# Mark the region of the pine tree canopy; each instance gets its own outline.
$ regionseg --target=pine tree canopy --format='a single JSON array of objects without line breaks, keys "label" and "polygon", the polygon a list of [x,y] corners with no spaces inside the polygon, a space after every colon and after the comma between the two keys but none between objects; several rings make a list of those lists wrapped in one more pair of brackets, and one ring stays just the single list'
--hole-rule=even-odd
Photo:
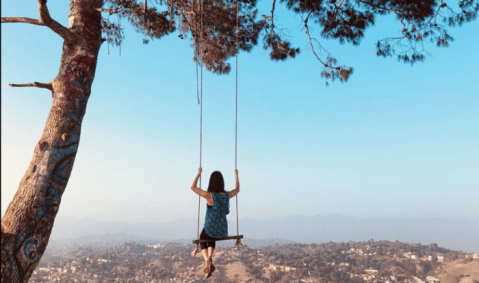
[{"label": "pine tree canopy", "polygon": [[[323,48],[318,40],[319,36],[325,39],[334,39],[342,43],[359,44],[365,33],[366,28],[373,26],[378,16],[392,14],[401,23],[402,29],[399,36],[379,39],[377,43],[377,55],[383,57],[396,56],[399,61],[412,64],[423,61],[428,52],[423,48],[426,42],[434,43],[439,47],[447,47],[454,38],[447,32],[447,27],[460,26],[475,19],[479,8],[479,0],[460,0],[457,6],[451,7],[443,0],[282,0],[272,0],[272,8],[269,15],[258,15],[257,0],[155,0],[147,2],[138,2],[134,0],[106,0],[104,10],[126,19],[147,38],[144,42],[176,32],[181,39],[191,39],[194,50],[194,60],[202,62],[208,70],[218,74],[228,73],[231,69],[228,59],[236,54],[236,13],[238,4],[238,50],[249,51],[262,39],[263,48],[269,50],[271,60],[283,60],[296,57],[301,49],[292,46],[285,36],[275,25],[275,4],[285,5],[292,15],[299,15],[312,51],[324,68],[321,75],[327,79],[346,81],[353,70],[351,67],[337,65],[337,61]],[[119,45],[123,38],[121,27],[103,18],[103,30],[109,43]],[[318,34],[314,36],[310,34],[310,25],[314,25]],[[321,58],[317,51],[326,51],[327,57]]]}]

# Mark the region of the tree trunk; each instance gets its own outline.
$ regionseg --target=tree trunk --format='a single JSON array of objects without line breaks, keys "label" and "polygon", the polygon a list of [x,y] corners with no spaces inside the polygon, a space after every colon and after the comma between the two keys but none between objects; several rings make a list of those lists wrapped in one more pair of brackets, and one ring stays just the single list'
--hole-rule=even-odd
[{"label": "tree trunk", "polygon": [[[79,144],[82,121],[90,94],[95,72],[98,53],[102,41],[101,36],[101,17],[100,12],[93,9],[102,7],[102,0],[71,0],[69,16],[69,34],[62,34],[62,30],[56,30],[50,26],[53,30],[64,38],[63,48],[59,72],[56,78],[50,82],[52,89],[52,106],[42,135],[36,147],[30,164],[21,181],[18,189],[4,216],[1,221],[1,282],[27,282],[40,260],[48,243],[61,200],[70,176]],[[47,15],[46,0],[40,0],[39,7],[44,4]],[[43,12],[40,7],[40,18]]]}]

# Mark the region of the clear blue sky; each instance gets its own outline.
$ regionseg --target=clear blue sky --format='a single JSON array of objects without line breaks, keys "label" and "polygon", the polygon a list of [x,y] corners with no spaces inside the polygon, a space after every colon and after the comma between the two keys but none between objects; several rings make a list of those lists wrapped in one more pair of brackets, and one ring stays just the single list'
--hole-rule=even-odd
[{"label": "clear blue sky", "polygon": [[[414,67],[375,55],[375,42],[385,36],[396,35],[402,27],[391,18],[380,18],[358,47],[322,40],[323,45],[343,64],[353,66],[356,70],[348,83],[334,83],[327,87],[319,75],[321,68],[310,50],[299,18],[279,7],[276,21],[288,29],[293,44],[303,50],[296,59],[283,62],[271,62],[267,53],[259,45],[250,53],[240,53],[239,71],[238,164],[241,186],[239,197],[240,217],[263,219],[291,215],[341,214],[361,218],[369,217],[396,218],[435,217],[479,221],[477,201],[479,197],[479,136],[478,21],[450,31],[456,40],[446,50],[430,44],[426,46],[432,55]],[[90,99],[82,128],[81,142],[71,177],[62,199],[59,215],[89,217],[130,222],[161,222],[182,218],[196,218],[198,197],[189,190],[199,164],[199,108],[196,97],[196,79],[191,42],[179,39],[176,34],[143,45],[141,37],[124,21],[126,38],[120,50],[102,45]],[[47,28],[25,24],[1,24],[1,143],[1,180],[2,214],[13,197],[43,130],[51,104],[51,96],[47,90],[32,88],[10,88],[7,83],[48,82],[55,77],[59,68],[62,40]],[[234,151],[234,73],[221,77],[206,72],[204,79],[203,155],[204,185],[213,169],[224,172],[227,189],[233,189]],[[21,1],[2,2],[2,16],[38,17],[37,3]],[[68,1],[49,1],[51,16],[67,26]],[[261,2],[260,13],[269,13],[271,2]]]}]

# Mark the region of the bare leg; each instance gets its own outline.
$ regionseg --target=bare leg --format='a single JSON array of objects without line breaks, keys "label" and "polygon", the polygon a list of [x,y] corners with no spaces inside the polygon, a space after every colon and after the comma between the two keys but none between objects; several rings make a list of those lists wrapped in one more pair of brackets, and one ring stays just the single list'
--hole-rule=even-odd
[{"label": "bare leg", "polygon": [[213,247],[208,247],[208,260],[207,265],[208,273],[204,276],[207,278],[209,278],[215,270],[216,269],[213,264],[212,260],[212,256],[214,252],[215,248]]},{"label": "bare leg", "polygon": [[202,250],[202,254],[205,260],[205,265],[203,269],[204,275],[205,273],[205,278],[207,277],[209,272],[210,268],[208,265],[208,248]]},{"label": "bare leg", "polygon": [[204,249],[201,251],[205,261],[205,264],[208,260],[208,253],[209,247],[208,249]]},{"label": "bare leg", "polygon": [[214,247],[208,247],[208,256],[211,257],[212,257],[213,254],[215,249]]}]

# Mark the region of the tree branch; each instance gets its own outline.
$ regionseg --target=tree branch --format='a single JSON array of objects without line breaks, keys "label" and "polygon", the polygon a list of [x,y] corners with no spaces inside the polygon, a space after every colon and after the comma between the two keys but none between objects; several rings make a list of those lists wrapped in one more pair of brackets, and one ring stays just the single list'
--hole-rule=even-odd
[{"label": "tree branch", "polygon": [[316,53],[314,49],[314,48],[310,34],[308,24],[308,20],[310,15],[313,11],[312,9],[308,14],[305,20],[304,19],[304,24],[306,31],[306,33],[308,37],[311,48],[311,49],[313,53],[317,59],[318,60],[325,66],[323,67],[330,67],[330,66],[322,61]]},{"label": "tree branch", "polygon": [[46,0],[38,0],[38,4],[39,12],[40,17],[39,22],[45,26],[49,27],[50,29],[62,37],[67,43],[71,45],[75,43],[76,43],[79,38],[67,28],[51,18],[49,11],[46,4]]},{"label": "tree branch", "polygon": [[24,17],[2,17],[1,19],[1,23],[26,23],[43,26],[45,25],[38,20]]},{"label": "tree branch", "polygon": [[335,10],[333,16],[330,21],[328,25],[328,27],[330,26],[335,19],[338,13],[339,9],[339,8],[343,2],[345,0],[340,0],[340,1],[335,8]]},{"label": "tree branch", "polygon": [[147,0],[145,0],[144,3],[144,24],[146,27],[146,21],[147,7]]},{"label": "tree branch", "polygon": [[1,23],[27,23],[42,26],[46,26],[59,35],[69,44],[71,45],[75,43],[79,40],[78,36],[71,32],[70,30],[51,18],[48,9],[46,5],[46,0],[38,0],[39,16],[40,16],[38,20],[24,17],[1,17]]},{"label": "tree branch", "polygon": [[275,6],[276,0],[273,0],[272,6],[271,15],[267,16],[266,15],[262,15],[262,16],[266,22],[267,21],[269,20],[267,19],[271,19],[271,24],[269,25],[271,29],[270,33],[266,28],[265,31],[268,35],[273,35],[275,34],[274,29],[275,28],[274,21],[274,16]]},{"label": "tree branch", "polygon": [[34,87],[43,88],[51,90],[53,90],[52,85],[50,83],[46,83],[32,82],[34,83],[18,84],[8,84],[12,87]]},{"label": "tree branch", "polygon": [[273,0],[272,8],[271,13],[271,25],[273,29],[274,27],[274,13],[276,0]]},{"label": "tree branch", "polygon": [[391,8],[382,7],[380,6],[369,2],[358,0],[358,2],[368,5],[369,5],[378,9],[387,10],[385,11],[390,11],[398,15],[402,15],[401,16],[403,15],[399,13],[395,10]]},{"label": "tree branch", "polygon": [[111,14],[118,13],[118,10],[114,9],[97,8],[96,8],[95,10],[101,12],[106,12],[110,14],[111,16]]},{"label": "tree branch", "polygon": [[[347,81],[350,75],[352,74],[353,70],[351,67],[340,66],[336,66],[336,59],[330,56],[329,52],[325,63],[323,60],[322,61],[315,51],[309,29],[308,25],[308,21],[311,14],[314,11],[311,9],[304,21],[304,24],[311,48],[312,52],[320,63],[326,68],[321,72],[321,76],[326,78],[326,85],[328,85],[327,79],[331,78],[333,82],[337,77],[341,81]],[[338,7],[343,2],[341,1]],[[324,50],[321,45],[319,46]],[[317,41],[316,39],[313,40]]]},{"label": "tree branch", "polygon": [[170,12],[169,10],[170,16],[170,23],[172,22],[173,16],[173,0],[170,0]]}]

